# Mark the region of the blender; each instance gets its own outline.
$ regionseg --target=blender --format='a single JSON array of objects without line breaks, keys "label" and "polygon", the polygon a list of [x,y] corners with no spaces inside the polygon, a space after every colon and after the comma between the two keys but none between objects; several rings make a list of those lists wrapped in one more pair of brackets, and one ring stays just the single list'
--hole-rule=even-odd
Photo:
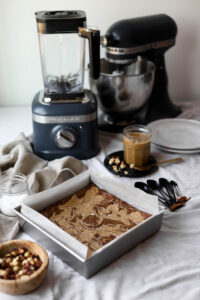
[{"label": "blender", "polygon": [[88,29],[86,26],[86,15],[84,11],[78,10],[74,11],[40,11],[35,13],[37,24],[43,78],[44,84],[44,89],[36,94],[33,100],[32,106],[33,128],[33,145],[35,153],[42,158],[49,160],[69,155],[81,159],[87,159],[97,154],[99,149],[98,145],[97,122],[97,103],[94,95],[90,90],[84,89],[85,48],[85,39],[89,40],[90,74],[91,78],[96,79],[99,77],[100,62],[99,58],[100,54],[100,32],[95,29]]}]

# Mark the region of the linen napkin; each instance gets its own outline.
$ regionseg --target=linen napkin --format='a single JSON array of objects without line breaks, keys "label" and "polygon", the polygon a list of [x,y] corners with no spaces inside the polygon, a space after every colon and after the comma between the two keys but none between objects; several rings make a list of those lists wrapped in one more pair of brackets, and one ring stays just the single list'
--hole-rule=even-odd
[{"label": "linen napkin", "polygon": [[[30,194],[33,194],[41,192],[60,184],[76,175],[80,174],[88,168],[79,160],[72,157],[68,156],[50,161],[45,160],[40,158],[34,154],[31,146],[31,142],[22,132],[15,140],[3,146],[0,146],[0,178],[3,171],[7,174],[16,173],[21,173],[27,176],[27,178]],[[16,217],[8,217],[0,213],[0,242],[11,239],[15,236],[19,228],[18,223]]]},{"label": "linen napkin", "polygon": [[19,225],[18,221],[16,217],[9,217],[4,215],[0,213],[0,243],[13,239],[19,230]]},{"label": "linen napkin", "polygon": [[0,168],[1,172],[5,171],[9,174],[10,173],[21,173],[27,176],[30,194],[37,193],[50,188],[86,170],[87,168],[82,162],[72,157],[68,156],[58,159],[52,161],[48,161],[44,160],[33,154],[30,140],[22,133],[15,139],[15,140],[4,146],[0,146]]}]

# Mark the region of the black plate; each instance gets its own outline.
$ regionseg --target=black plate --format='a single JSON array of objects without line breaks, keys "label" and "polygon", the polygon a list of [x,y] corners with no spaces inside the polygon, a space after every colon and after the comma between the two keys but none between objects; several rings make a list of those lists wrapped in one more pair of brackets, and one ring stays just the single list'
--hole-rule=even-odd
[{"label": "black plate", "polygon": [[[148,175],[152,173],[156,170],[157,170],[158,166],[152,166],[149,170],[145,171],[138,170],[129,168],[129,164],[126,164],[126,168],[117,172],[114,171],[112,167],[114,166],[112,165],[110,165],[109,162],[110,158],[114,156],[119,156],[120,161],[124,160],[123,151],[117,151],[119,152],[114,152],[106,156],[104,163],[105,167],[112,173],[121,177],[132,177],[132,178],[136,177],[140,177]],[[149,160],[149,164],[155,163],[156,161],[154,157],[150,155]],[[128,174],[124,174],[124,170],[128,172]]]}]

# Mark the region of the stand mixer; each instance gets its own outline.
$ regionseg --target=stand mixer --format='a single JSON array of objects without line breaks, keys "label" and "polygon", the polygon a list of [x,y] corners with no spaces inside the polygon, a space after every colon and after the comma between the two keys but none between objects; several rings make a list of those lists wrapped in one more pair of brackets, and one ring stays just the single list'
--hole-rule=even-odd
[{"label": "stand mixer", "polygon": [[121,132],[125,126],[135,123],[146,124],[157,119],[175,117],[182,111],[170,101],[168,90],[168,80],[165,65],[164,53],[175,44],[175,39],[177,32],[177,26],[173,19],[163,13],[158,15],[122,20],[115,23],[110,27],[102,38],[102,44],[105,48],[106,55],[106,59],[101,59],[100,74],[99,78],[96,80],[90,77],[90,86],[97,98],[99,106],[103,112],[100,116],[98,121],[100,130],[114,132]]},{"label": "stand mixer", "polygon": [[91,68],[90,73],[91,78],[97,79],[99,75],[100,43],[100,31],[86,28],[86,16],[85,12],[79,10],[77,11],[42,11],[36,12],[36,17],[39,40],[44,85],[44,89],[36,94],[32,104],[33,130],[33,140],[34,152],[39,156],[48,160],[61,157],[68,155],[73,156],[79,159],[86,159],[96,155],[99,149],[98,144],[97,111],[97,105],[95,97],[90,90],[84,89],[85,40],[89,39],[90,61]]}]

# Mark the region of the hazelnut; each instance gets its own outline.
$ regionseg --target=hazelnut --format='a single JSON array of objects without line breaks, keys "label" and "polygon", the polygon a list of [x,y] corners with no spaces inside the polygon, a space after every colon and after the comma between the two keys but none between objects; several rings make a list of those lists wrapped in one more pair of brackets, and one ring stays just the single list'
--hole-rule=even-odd
[{"label": "hazelnut", "polygon": [[29,271],[26,271],[25,275],[29,275],[29,276],[34,272],[31,270],[27,270]]},{"label": "hazelnut", "polygon": [[121,160],[120,162],[120,159],[118,155],[115,159],[115,161],[116,165],[120,164]]},{"label": "hazelnut", "polygon": [[14,273],[15,272],[19,271],[19,266],[14,266],[13,269]]},{"label": "hazelnut", "polygon": [[34,260],[31,258],[29,261],[30,264],[33,265],[34,265]]},{"label": "hazelnut", "polygon": [[29,264],[28,262],[27,264],[23,265],[23,269],[28,270],[30,265]]},{"label": "hazelnut", "polygon": [[13,272],[12,268],[10,267],[8,268],[6,268],[5,271],[7,275],[14,273]]},{"label": "hazelnut", "polygon": [[18,254],[24,254],[26,250],[23,248],[18,248]]},{"label": "hazelnut", "polygon": [[24,270],[20,270],[17,274],[17,276],[20,276],[24,274]]},{"label": "hazelnut", "polygon": [[4,270],[0,270],[0,276],[2,276],[6,275],[6,271]]},{"label": "hazelnut", "polygon": [[35,267],[32,265],[30,265],[28,269],[28,270],[35,271]]},{"label": "hazelnut", "polygon": [[25,259],[22,261],[22,265],[24,265],[28,263],[28,259]]},{"label": "hazelnut", "polygon": [[124,174],[127,175],[130,173],[128,171],[124,171]]},{"label": "hazelnut", "polygon": [[5,258],[6,263],[11,263],[12,260],[11,257],[6,257],[8,258]]},{"label": "hazelnut", "polygon": [[17,250],[13,250],[12,252],[11,250],[11,255],[14,256],[16,256],[18,254]]},{"label": "hazelnut", "polygon": [[16,257],[10,264],[11,266],[15,266],[19,265],[19,257]]},{"label": "hazelnut", "polygon": [[121,170],[122,169],[126,168],[126,164],[123,160],[120,165]]},{"label": "hazelnut", "polygon": [[6,257],[11,257],[11,254],[10,253],[6,253],[5,256]]},{"label": "hazelnut", "polygon": [[22,261],[26,260],[26,257],[25,256],[21,256],[20,254],[20,261]]},{"label": "hazelnut", "polygon": [[113,171],[118,173],[119,171],[118,167],[115,165],[112,167]]},{"label": "hazelnut", "polygon": [[39,262],[38,260],[35,264],[35,266],[37,269],[42,265],[42,261],[40,260]]},{"label": "hazelnut", "polygon": [[30,257],[30,255],[31,255],[29,251],[26,251],[24,255],[26,257]]},{"label": "hazelnut", "polygon": [[113,165],[115,162],[115,157],[113,155],[109,160],[109,165]]}]

